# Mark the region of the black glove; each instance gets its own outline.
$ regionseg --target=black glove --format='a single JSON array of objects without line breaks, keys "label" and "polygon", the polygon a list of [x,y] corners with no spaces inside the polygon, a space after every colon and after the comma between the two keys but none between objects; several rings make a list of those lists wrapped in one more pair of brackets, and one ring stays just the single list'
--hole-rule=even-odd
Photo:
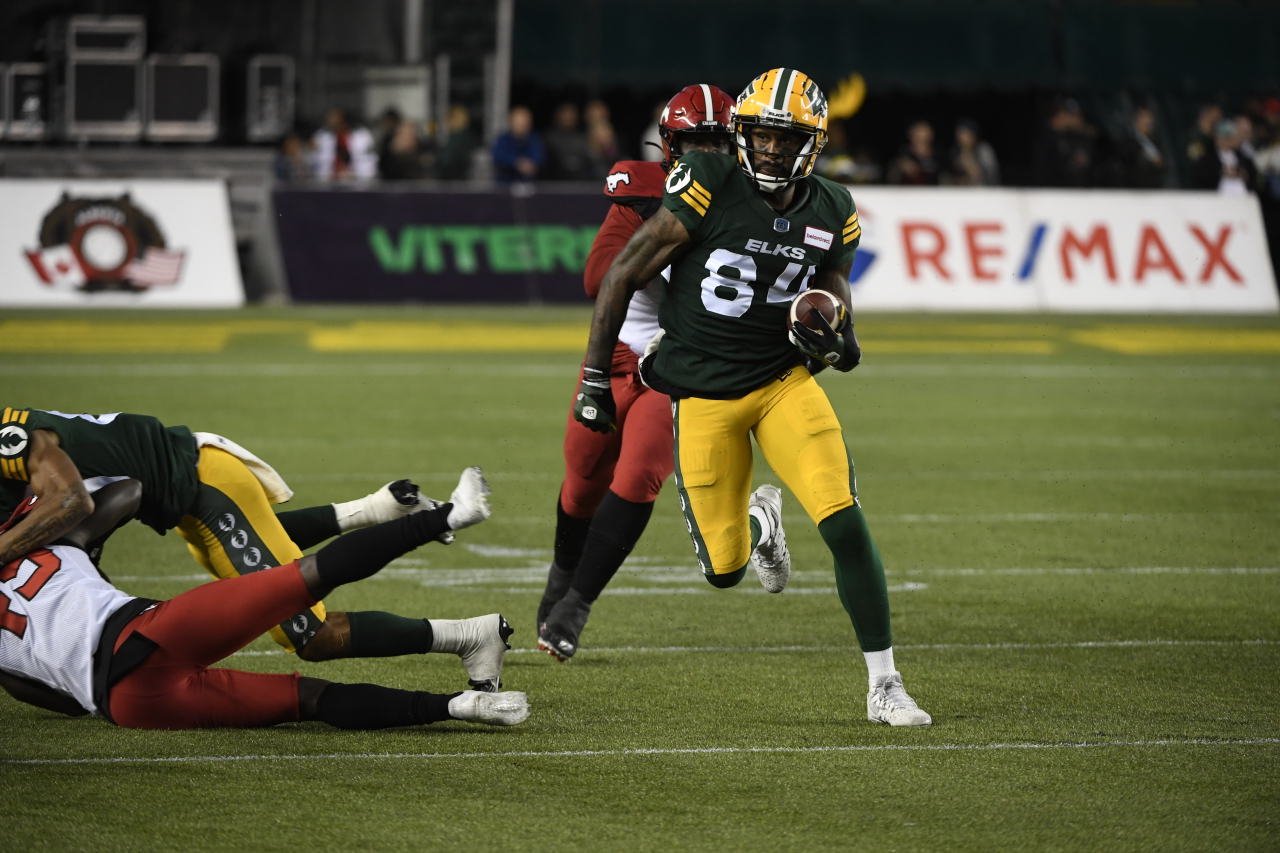
[{"label": "black glove", "polygon": [[616,409],[611,390],[609,375],[607,371],[584,366],[583,376],[574,405],[574,418],[592,431],[610,433],[616,431]]},{"label": "black glove", "polygon": [[805,356],[821,363],[829,365],[842,372],[848,372],[857,366],[860,361],[861,353],[856,337],[852,320],[847,321],[839,331],[833,329],[828,321],[819,312],[813,312],[817,322],[821,325],[821,329],[816,331],[800,324],[793,325],[789,333],[790,340]]}]

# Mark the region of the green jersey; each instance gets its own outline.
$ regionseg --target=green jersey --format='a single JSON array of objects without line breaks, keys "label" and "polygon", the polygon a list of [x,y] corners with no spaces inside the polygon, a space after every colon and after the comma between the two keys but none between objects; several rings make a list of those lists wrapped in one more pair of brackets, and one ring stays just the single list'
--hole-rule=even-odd
[{"label": "green jersey", "polygon": [[792,298],[810,285],[816,271],[842,267],[852,259],[861,232],[852,198],[844,186],[810,175],[797,188],[797,202],[783,213],[772,208],[732,156],[707,152],[688,152],[673,167],[666,181],[663,204],[687,227],[693,245],[673,264],[659,318],[664,334],[651,369],[657,380],[675,395],[727,399],[743,396],[802,363],[802,356],[787,338],[785,322]]},{"label": "green jersey", "polygon": [[29,478],[30,433],[34,430],[47,430],[58,435],[60,444],[86,481],[96,477],[132,477],[142,483],[142,499],[137,518],[162,533],[174,527],[196,500],[199,488],[196,441],[186,426],[168,427],[150,416],[123,413],[90,415],[5,407],[0,422],[0,510],[6,517],[22,500]]}]

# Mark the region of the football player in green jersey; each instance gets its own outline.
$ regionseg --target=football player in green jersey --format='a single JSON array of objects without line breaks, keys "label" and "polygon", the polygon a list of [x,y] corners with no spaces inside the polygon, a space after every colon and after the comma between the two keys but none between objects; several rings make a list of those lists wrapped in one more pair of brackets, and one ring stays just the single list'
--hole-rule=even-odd
[{"label": "football player in green jersey", "polygon": [[[408,480],[392,483],[361,499],[275,514],[270,506],[288,499],[293,492],[270,466],[234,442],[210,433],[193,433],[185,426],[169,427],[152,416],[124,413],[93,415],[4,407],[0,413],[0,513],[7,514],[20,504],[28,487],[41,500],[22,525],[0,534],[0,567],[58,539],[94,510],[87,479],[100,484],[129,477],[143,484],[138,518],[161,534],[176,528],[198,562],[217,578],[229,578],[296,561],[305,549],[338,534],[418,512],[442,513],[449,532],[478,523],[489,517],[488,488],[478,467],[466,469],[447,504],[423,498]],[[409,618],[379,611],[330,612],[319,601],[271,630],[276,643],[310,661],[349,657],[376,657],[433,652],[460,654],[474,689],[496,691],[511,629],[500,613],[460,620]]]},{"label": "football player in green jersey", "polygon": [[647,384],[673,397],[676,477],[681,504],[700,565],[712,586],[736,586],[750,563],[768,592],[781,592],[790,574],[790,560],[781,523],[780,490],[766,484],[751,492],[752,435],[770,465],[800,501],[834,556],[838,594],[851,620],[869,670],[868,719],[897,726],[929,725],[932,718],[907,695],[894,664],[886,583],[881,561],[856,496],[853,469],[838,419],[813,373],[829,365],[840,371],[853,370],[862,356],[849,316],[813,331],[796,326],[789,336],[785,323],[791,301],[803,289],[825,289],[849,305],[848,275],[861,230],[852,198],[844,187],[810,173],[826,140],[827,102],[816,83],[802,72],[778,67],[755,78],[738,98],[734,120],[737,157],[690,151],[669,172],[662,208],[636,232],[606,275],[597,298],[575,416],[593,430],[614,428],[614,405],[609,382],[610,359],[630,294],[671,264],[672,269],[659,317],[662,330],[640,367]]}]

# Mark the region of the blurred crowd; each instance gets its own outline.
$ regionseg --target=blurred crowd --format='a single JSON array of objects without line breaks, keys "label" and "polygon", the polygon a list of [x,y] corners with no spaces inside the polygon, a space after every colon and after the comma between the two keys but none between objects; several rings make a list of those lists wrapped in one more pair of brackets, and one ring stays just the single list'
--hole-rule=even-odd
[{"label": "blurred crowd", "polygon": [[[1272,254],[1280,265],[1280,97],[1256,97],[1231,110],[1212,100],[1198,106],[1192,127],[1179,128],[1148,102],[1125,101],[1122,108],[1091,117],[1074,98],[1053,99],[1038,129],[1016,136],[1025,150],[998,152],[975,120],[963,118],[942,122],[922,117],[905,123],[899,147],[885,157],[853,139],[850,121],[831,119],[827,145],[816,172],[841,183],[987,187],[1016,186],[1083,188],[1089,187],[1202,190],[1258,196]],[[505,129],[487,146],[465,106],[453,105],[443,126],[404,117],[395,109],[385,110],[371,128],[352,121],[342,109],[330,109],[318,131],[292,133],[281,142],[274,171],[280,182],[408,181],[492,181],[526,191],[535,183],[555,181],[598,182],[618,159],[661,160],[657,109],[644,136],[631,145],[622,142],[603,99],[584,102],[564,101],[542,118],[524,104],[510,109]],[[1003,158],[1021,166],[1015,181],[1009,181],[1000,166]]]},{"label": "blurred crowd", "polygon": [[[1192,127],[1179,128],[1150,103],[1126,102],[1124,108],[1091,117],[1073,97],[1054,99],[1039,127],[1018,137],[1025,150],[1000,152],[985,136],[978,122],[965,118],[942,122],[923,117],[905,123],[899,148],[884,156],[853,140],[849,121],[831,120],[828,141],[816,171],[841,183],[934,186],[1027,186],[1069,188],[1198,189],[1230,194],[1256,194],[1262,206],[1271,246],[1280,253],[1280,98],[1252,98],[1232,111],[1213,101],[1200,104]],[[505,128],[487,146],[466,107],[453,105],[443,127],[405,117],[388,108],[370,128],[353,121],[342,109],[330,109],[318,131],[290,133],[281,143],[274,171],[281,182],[311,182],[429,180],[495,182],[526,190],[536,182],[562,181],[597,182],[619,158],[661,160],[656,111],[648,131],[632,144],[621,143],[606,102],[596,98],[581,104],[565,100],[543,117],[521,104],[510,109]],[[1006,181],[1001,165],[1004,157],[1023,166],[1016,181]]]},{"label": "blurred crowd", "polygon": [[[331,109],[315,133],[292,132],[281,144],[276,171],[280,180],[457,180],[490,179],[505,183],[544,181],[597,181],[618,158],[660,159],[656,123],[633,145],[621,144],[606,102],[595,98],[581,105],[566,100],[541,118],[525,105],[512,107],[503,130],[487,147],[473,126],[470,110],[453,105],[444,127],[404,117],[394,107],[385,111],[370,128],[354,121],[341,109]],[[1029,151],[1006,152],[1031,163],[1030,178],[1017,183],[1041,187],[1188,188],[1280,196],[1280,98],[1252,99],[1234,113],[1213,102],[1201,105],[1193,127],[1180,134],[1167,127],[1152,104],[1134,103],[1119,117],[1091,120],[1075,99],[1056,99],[1038,131],[1025,134]],[[945,124],[922,117],[905,124],[899,149],[885,157],[851,141],[846,121],[830,121],[829,141],[817,169],[829,179],[852,184],[1001,186],[1001,154],[985,137],[977,121],[962,118]],[[1174,138],[1186,138],[1185,152],[1174,150]]]}]

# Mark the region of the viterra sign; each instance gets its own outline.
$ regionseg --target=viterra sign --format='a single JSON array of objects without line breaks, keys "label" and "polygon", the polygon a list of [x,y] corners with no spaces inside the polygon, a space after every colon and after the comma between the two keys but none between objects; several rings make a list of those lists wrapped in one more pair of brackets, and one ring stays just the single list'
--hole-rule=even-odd
[{"label": "viterra sign", "polygon": [[1257,203],[1252,197],[1226,197],[1210,193],[1166,192],[1131,193],[1093,191],[1071,192],[869,189],[853,191],[864,231],[852,277],[856,306],[894,309],[1272,313],[1278,310],[1275,282]]}]

